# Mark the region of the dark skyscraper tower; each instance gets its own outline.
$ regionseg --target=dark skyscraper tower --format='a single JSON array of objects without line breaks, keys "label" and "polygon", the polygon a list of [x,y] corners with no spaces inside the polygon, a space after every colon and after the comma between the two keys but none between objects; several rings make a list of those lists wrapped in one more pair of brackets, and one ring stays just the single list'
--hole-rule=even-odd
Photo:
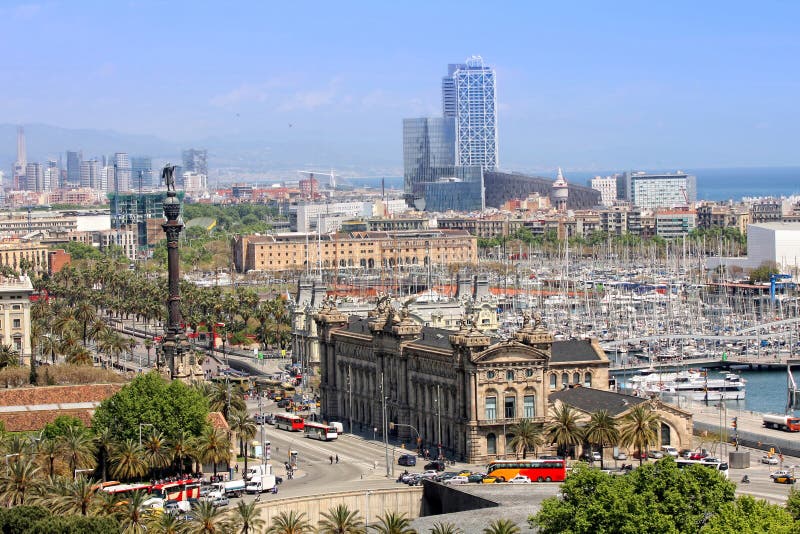
[{"label": "dark skyscraper tower", "polygon": [[80,186],[81,178],[81,172],[82,152],[78,151],[67,151],[66,155],[67,161],[67,186],[76,187]]}]

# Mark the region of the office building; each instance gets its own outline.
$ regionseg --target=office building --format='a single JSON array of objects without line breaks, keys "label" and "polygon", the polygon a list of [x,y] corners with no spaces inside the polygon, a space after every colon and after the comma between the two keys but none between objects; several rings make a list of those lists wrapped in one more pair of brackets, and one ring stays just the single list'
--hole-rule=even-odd
[{"label": "office building", "polygon": [[67,165],[67,171],[66,182],[69,187],[77,187],[81,182],[81,171],[82,153],[78,151],[66,151]]},{"label": "office building", "polygon": [[697,215],[695,211],[691,210],[657,210],[655,214],[655,232],[658,236],[666,239],[684,237],[697,227]]},{"label": "office building", "polygon": [[208,176],[207,155],[207,149],[199,149],[189,148],[191,149],[184,150],[182,156],[183,162],[183,166],[182,170],[185,172],[193,172],[207,176]]},{"label": "office building", "polygon": [[617,198],[617,176],[602,177],[598,176],[591,179],[590,184],[591,188],[599,192],[600,192],[600,205],[607,207],[613,206],[615,201]]},{"label": "office building", "polygon": [[455,72],[462,69],[466,69],[466,64],[448,64],[448,74],[442,80],[442,105],[443,117],[455,119],[457,116],[457,102],[456,87],[454,77]]},{"label": "office building", "polygon": [[[108,196],[110,205],[111,230],[130,229],[136,232],[137,244],[140,250],[148,247],[148,222],[154,219],[158,220],[159,224],[164,222],[163,207],[163,202],[166,197],[166,191],[146,193],[118,193],[110,192]],[[179,199],[183,200],[184,194],[181,190],[178,195]],[[161,236],[163,240],[163,231]]]},{"label": "office building", "polygon": [[27,162],[25,174],[25,190],[39,192],[43,191],[44,173],[41,164],[33,162],[28,164]]},{"label": "office building", "polygon": [[5,345],[9,346],[18,353],[20,365],[30,365],[30,359],[32,354],[31,343],[31,335],[30,298],[35,292],[31,281],[26,275],[15,277],[0,276],[0,341]]},{"label": "office building", "polygon": [[456,114],[455,118],[456,142],[456,164],[462,166],[477,165],[486,170],[493,170],[499,166],[496,103],[496,82],[494,70],[484,64],[481,56],[471,56],[464,65],[459,65],[452,75],[456,96]]},{"label": "office building", "polygon": [[13,180],[12,187],[15,190],[19,190],[26,189],[26,173],[27,165],[26,144],[24,130],[23,126],[19,126],[17,130],[17,157],[14,166],[12,180]]},{"label": "office building", "polygon": [[159,186],[154,181],[152,166],[152,159],[149,157],[143,156],[141,157],[131,157],[131,188],[138,191]]},{"label": "office building", "polygon": [[109,184],[113,191],[119,193],[123,193],[129,191],[131,187],[131,168],[129,156],[127,153],[118,153],[120,152],[114,154],[114,168],[115,170],[113,183]]},{"label": "office building", "polygon": [[58,164],[55,160],[49,160],[46,167],[44,168],[43,185],[43,191],[51,191],[59,189],[61,184],[60,175],[60,171]]},{"label": "office building", "polygon": [[95,159],[93,159],[81,162],[80,179],[80,186],[83,188],[88,188],[96,190],[101,189],[102,183],[100,162]]},{"label": "office building", "polygon": [[195,197],[207,192],[207,178],[205,174],[192,171],[185,171],[183,174],[183,188],[186,193]]},{"label": "office building", "polygon": [[624,199],[637,207],[651,209],[690,206],[697,200],[696,193],[696,177],[680,171],[673,173],[650,173],[637,171],[625,173],[622,180],[622,190],[624,194]]}]

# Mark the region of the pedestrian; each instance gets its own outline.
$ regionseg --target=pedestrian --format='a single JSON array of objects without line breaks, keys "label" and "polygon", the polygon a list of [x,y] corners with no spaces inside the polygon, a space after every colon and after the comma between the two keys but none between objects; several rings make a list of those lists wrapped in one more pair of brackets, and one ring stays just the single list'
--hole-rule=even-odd
[{"label": "pedestrian", "polygon": [[340,463],[339,462],[339,459],[338,454],[336,454],[335,459],[336,464]]},{"label": "pedestrian", "polygon": [[235,465],[234,469],[237,474],[239,470],[238,461]]},{"label": "pedestrian", "polygon": [[333,464],[333,456],[329,456],[329,460],[331,465]]}]

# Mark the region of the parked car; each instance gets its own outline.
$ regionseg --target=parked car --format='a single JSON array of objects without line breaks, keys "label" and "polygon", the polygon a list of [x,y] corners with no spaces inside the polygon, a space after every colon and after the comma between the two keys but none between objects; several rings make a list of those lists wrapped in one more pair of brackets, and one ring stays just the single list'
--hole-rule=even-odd
[{"label": "parked car", "polygon": [[470,475],[467,477],[469,483],[480,483],[485,479],[486,475],[479,473],[475,473]]},{"label": "parked car", "polygon": [[679,454],[678,449],[674,447],[665,445],[661,447],[661,451],[664,455],[674,457],[672,458],[677,458]]},{"label": "parked car", "polygon": [[679,451],[679,457],[682,458],[689,459],[693,451],[689,449],[683,449]]},{"label": "parked car", "polygon": [[444,472],[437,474],[434,478],[434,480],[438,482],[442,482],[451,478],[455,477],[458,473],[450,471],[452,472]]},{"label": "parked car", "polygon": [[398,459],[398,464],[405,466],[416,466],[416,456],[409,454],[402,454]]},{"label": "parked car", "polygon": [[654,459],[661,459],[664,457],[664,453],[660,452],[662,451],[658,451],[650,450],[652,451],[648,451],[648,457]]},{"label": "parked car", "polygon": [[796,479],[793,475],[789,474],[785,475],[778,476],[773,478],[774,483],[789,484],[795,484],[796,480]]},{"label": "parked car", "polygon": [[457,473],[459,476],[463,476],[468,477],[472,474],[472,472],[468,470],[462,470]]},{"label": "parked car", "polygon": [[279,408],[285,408],[289,406],[291,402],[289,399],[282,399],[275,404]]},{"label": "parked car", "polygon": [[213,507],[221,507],[228,506],[230,501],[227,497],[223,496],[218,496],[220,497],[216,497],[212,502]]},{"label": "parked car", "polygon": [[498,482],[497,478],[493,476],[486,476],[480,481],[484,484],[489,484]]},{"label": "parked car", "polygon": [[443,484],[452,485],[461,484],[465,484],[469,482],[468,477],[459,475],[454,476],[442,481]]},{"label": "parked car", "polygon": [[782,470],[777,470],[771,473],[770,472],[770,476],[774,481],[774,479],[779,478],[793,477],[792,472],[787,469],[780,469]]},{"label": "parked car", "polygon": [[429,469],[425,471],[419,476],[422,478],[428,479],[432,479],[437,476],[438,472],[433,469]]},{"label": "parked car", "polygon": [[621,451],[619,451],[615,456],[614,454],[614,459],[617,460],[622,461],[626,461],[628,458],[626,453]]},{"label": "parked car", "polygon": [[522,475],[517,475],[508,481],[509,484],[531,484],[531,480],[526,476]]},{"label": "parked car", "polygon": [[426,470],[445,471],[445,465],[443,461],[435,460],[425,465],[424,468]]},{"label": "parked car", "polygon": [[690,460],[700,460],[707,457],[708,453],[704,451],[693,451],[689,457]]},{"label": "parked car", "polygon": [[771,465],[777,465],[779,462],[778,458],[772,455],[763,455],[761,458],[761,463]]}]

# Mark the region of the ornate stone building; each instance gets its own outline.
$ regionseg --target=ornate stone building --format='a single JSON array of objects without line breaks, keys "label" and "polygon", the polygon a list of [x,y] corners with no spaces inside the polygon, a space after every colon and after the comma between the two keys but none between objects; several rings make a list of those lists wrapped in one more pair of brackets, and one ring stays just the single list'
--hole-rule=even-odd
[{"label": "ornate stone building", "polygon": [[406,308],[394,310],[385,296],[367,318],[348,316],[326,303],[314,317],[320,347],[322,414],[326,420],[343,422],[347,431],[351,424],[362,429],[383,428],[383,396],[387,422],[397,423],[390,436],[412,444],[417,439],[433,452],[440,443],[443,455],[478,463],[506,455],[510,427],[525,418],[544,424],[547,418],[550,394],[565,388],[578,386],[608,390],[608,360],[597,342],[586,340],[555,341],[539,322],[532,324],[530,320],[510,340],[501,340],[482,333],[468,321],[456,332],[423,326],[414,321]]}]

